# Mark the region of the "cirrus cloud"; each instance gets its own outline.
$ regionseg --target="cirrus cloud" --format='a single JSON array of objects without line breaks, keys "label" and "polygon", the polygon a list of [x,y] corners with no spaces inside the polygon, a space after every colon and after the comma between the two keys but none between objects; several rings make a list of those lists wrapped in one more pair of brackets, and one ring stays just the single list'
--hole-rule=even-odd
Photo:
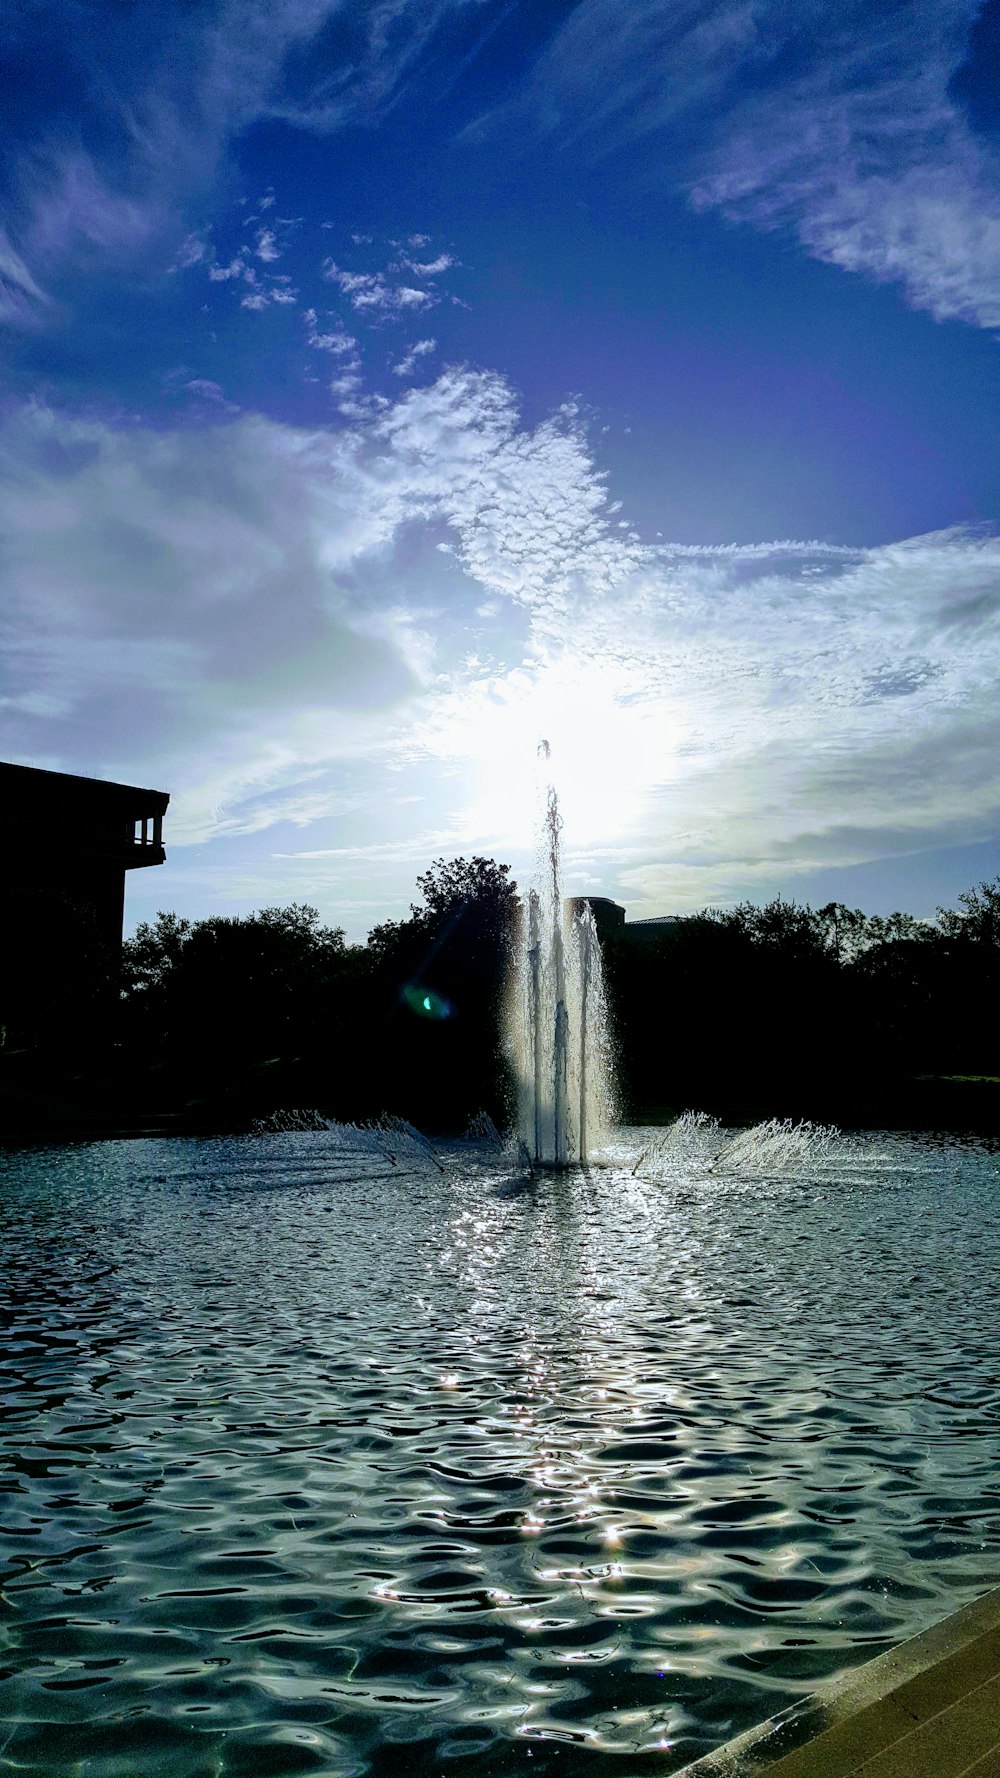
[{"label": "cirrus cloud", "polygon": [[[849,271],[900,286],[909,302],[942,320],[955,319],[990,329],[1000,326],[1000,155],[993,135],[979,128],[961,96],[961,76],[981,8],[978,0],[916,0],[906,7],[861,5],[852,0],[801,0],[794,8],[753,0],[637,0],[624,12],[613,0],[580,0],[538,58],[516,108],[576,152],[598,159],[623,145],[641,147],[644,172],[659,159],[666,188],[687,193],[693,205],[763,229],[792,231],[809,254]],[[509,111],[508,107],[472,127],[479,134]]]}]

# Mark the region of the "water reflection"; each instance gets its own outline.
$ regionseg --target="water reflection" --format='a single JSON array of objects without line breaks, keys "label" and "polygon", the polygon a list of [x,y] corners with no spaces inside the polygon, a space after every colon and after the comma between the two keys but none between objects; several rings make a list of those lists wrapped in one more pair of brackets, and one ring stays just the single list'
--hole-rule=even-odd
[{"label": "water reflection", "polygon": [[896,1141],[835,1145],[795,1172],[706,1175],[690,1152],[673,1153],[652,1179],[621,1168],[510,1184],[491,1151],[455,1145],[433,1166],[400,1166],[329,1133],[220,1144],[131,1143],[7,1159],[4,1197],[4,1594],[10,1617],[6,1759],[25,1772],[73,1771],[147,1774],[397,1772],[402,1749],[415,1776],[468,1771],[582,1774],[627,1751],[629,1772],[668,1771],[812,1687],[817,1678],[921,1627],[1000,1577],[997,1465],[1000,1443],[993,1277],[1000,1245],[994,1214],[996,1156]]}]

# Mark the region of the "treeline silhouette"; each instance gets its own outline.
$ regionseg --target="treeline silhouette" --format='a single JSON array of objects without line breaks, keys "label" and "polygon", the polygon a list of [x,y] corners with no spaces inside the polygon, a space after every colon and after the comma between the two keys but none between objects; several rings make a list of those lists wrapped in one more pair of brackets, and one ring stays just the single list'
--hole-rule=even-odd
[{"label": "treeline silhouette", "polygon": [[240,917],[214,917],[193,923],[162,912],[124,944],[122,962],[122,1042],[168,1102],[204,1103],[206,1110],[236,1119],[286,1106],[313,1106],[340,1118],[365,1119],[390,1111],[429,1128],[454,1128],[482,1108],[499,1123],[507,1117],[509,1087],[502,1053],[501,1016],[507,961],[520,907],[509,866],[476,857],[436,862],[416,882],[422,898],[404,919],[375,926],[365,945],[347,946],[342,929],[323,925],[316,909],[295,904]]},{"label": "treeline silhouette", "polygon": [[637,1116],[661,1107],[695,1103],[722,1116],[795,1115],[871,1125],[997,1120],[997,1091],[956,1091],[961,1084],[986,1086],[1000,1071],[995,1009],[1000,976],[1000,878],[960,895],[958,909],[941,909],[932,923],[901,913],[874,917],[836,902],[818,909],[783,900],[700,913],[660,928],[655,939],[630,936],[626,925],[605,949],[606,963],[620,1040],[620,1067],[626,1110]]},{"label": "treeline silhouette", "polygon": [[[57,1121],[56,1099],[110,1127],[172,1116],[193,1129],[244,1128],[277,1109],[308,1106],[353,1121],[394,1111],[428,1130],[460,1130],[481,1109],[502,1126],[512,1103],[501,1030],[508,956],[522,908],[508,865],[476,857],[436,861],[417,882],[420,897],[406,918],[377,925],[364,945],[351,945],[310,906],[270,907],[246,916],[189,920],[163,912],[124,943],[119,974],[95,951],[99,991],[78,957],[77,976],[88,985],[78,998],[40,971],[29,1020],[1,1001],[0,1102],[20,1104],[22,1123]],[[1000,878],[972,889],[930,923],[899,913],[880,918],[834,902],[818,909],[783,900],[698,914],[651,927],[620,927],[604,940],[604,959],[618,1053],[621,1111],[626,1118],[666,1117],[693,1105],[734,1121],[767,1115],[816,1116],[844,1123],[996,1126],[1000,1061],[995,1014],[1000,973]]]},{"label": "treeline silhouette", "polygon": [[[168,1098],[227,1106],[237,1115],[257,1106],[306,1103],[352,1119],[394,1110],[425,1127],[457,1128],[483,1108],[501,1125],[509,1113],[510,1091],[500,1029],[508,953],[520,918],[520,901],[508,866],[481,857],[435,862],[416,884],[421,895],[406,919],[377,926],[363,946],[346,946],[342,931],[323,925],[315,909],[297,906],[192,923],[164,913],[124,945],[123,1038],[131,1052],[158,1071]],[[668,1115],[693,1103],[728,1116],[763,1114],[923,1118],[930,1076],[991,1076],[1000,1072],[995,1012],[1000,973],[1000,879],[971,890],[930,923],[903,913],[874,917],[836,902],[818,909],[783,900],[702,913],[646,930],[619,928],[604,945],[624,1116]]]}]

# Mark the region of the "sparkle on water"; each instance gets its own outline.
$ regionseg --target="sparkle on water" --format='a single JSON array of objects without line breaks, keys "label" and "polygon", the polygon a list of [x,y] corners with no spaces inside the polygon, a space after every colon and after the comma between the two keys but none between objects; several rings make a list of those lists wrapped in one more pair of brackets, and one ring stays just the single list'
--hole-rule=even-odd
[{"label": "sparkle on water", "polygon": [[3,1161],[4,1570],[6,1707],[0,1757],[9,1772],[90,1778],[337,1777],[583,1778],[670,1771],[812,1689],[819,1679],[921,1629],[1000,1578],[1000,1394],[998,1390],[996,1156],[987,1145],[887,1137],[860,1140],[778,1123],[739,1136],[692,1117],[665,1131],[621,1130],[602,1170],[529,1175],[500,1150],[486,1119],[470,1141],[433,1146],[400,1120],[353,1131],[301,1113],[302,1129],[221,1142],[136,1141],[9,1155]]}]

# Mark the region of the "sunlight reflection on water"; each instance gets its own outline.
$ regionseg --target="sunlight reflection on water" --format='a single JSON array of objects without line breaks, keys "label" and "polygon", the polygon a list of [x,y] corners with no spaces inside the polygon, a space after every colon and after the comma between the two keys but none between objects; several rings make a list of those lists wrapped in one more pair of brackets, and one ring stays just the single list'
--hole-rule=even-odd
[{"label": "sunlight reflection on water", "polygon": [[[626,1753],[628,1774],[669,1771],[813,1687],[817,1679],[923,1627],[1000,1578],[996,1157],[987,1147],[890,1138],[829,1142],[769,1173],[736,1148],[722,1171],[690,1140],[629,1131],[619,1165],[588,1173],[515,1179],[489,1145],[447,1144],[432,1165],[325,1131],[224,1142],[129,1142],[6,1157],[4,1168],[4,1594],[7,1623],[5,1763],[18,1772],[149,1775],[339,1773],[487,1773],[584,1774]],[[630,1170],[644,1144],[658,1153],[652,1177]]]}]

